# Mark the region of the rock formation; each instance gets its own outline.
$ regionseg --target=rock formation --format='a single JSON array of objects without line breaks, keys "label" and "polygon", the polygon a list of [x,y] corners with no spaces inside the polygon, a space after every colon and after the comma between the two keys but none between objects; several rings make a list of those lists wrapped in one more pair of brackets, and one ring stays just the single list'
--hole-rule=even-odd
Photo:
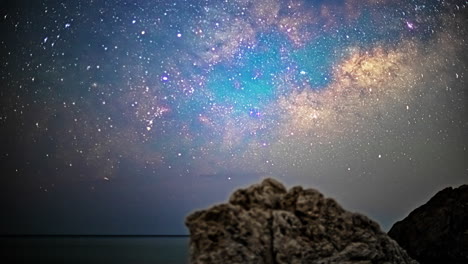
[{"label": "rock formation", "polygon": [[439,192],[424,205],[416,209],[412,212],[403,220],[396,223],[391,229],[388,234],[407,250],[410,255],[421,263],[427,264],[431,263],[464,264],[468,263],[468,184],[455,189],[451,188],[447,188]]},{"label": "rock formation", "polygon": [[291,264],[296,263],[324,264],[329,263],[379,263],[394,264],[415,263],[398,244],[381,231],[377,224],[363,215],[348,212],[341,208],[334,200],[325,197],[316,190],[295,187],[287,191],[282,184],[272,179],[265,179],[262,183],[238,190],[232,194],[228,203],[215,206],[210,209],[196,212],[187,217],[186,222],[191,234],[190,243],[191,263],[196,264],[221,263],[229,264],[234,263],[276,264],[285,263]]}]

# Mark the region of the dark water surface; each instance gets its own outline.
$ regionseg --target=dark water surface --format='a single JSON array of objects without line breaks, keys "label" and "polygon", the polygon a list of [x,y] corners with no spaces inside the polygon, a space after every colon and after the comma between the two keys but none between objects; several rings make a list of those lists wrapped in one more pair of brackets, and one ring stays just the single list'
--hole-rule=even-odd
[{"label": "dark water surface", "polygon": [[139,264],[148,263],[187,264],[189,255],[188,251],[189,237],[9,237],[7,238],[0,238],[1,242],[1,263],[92,263],[120,263]]}]

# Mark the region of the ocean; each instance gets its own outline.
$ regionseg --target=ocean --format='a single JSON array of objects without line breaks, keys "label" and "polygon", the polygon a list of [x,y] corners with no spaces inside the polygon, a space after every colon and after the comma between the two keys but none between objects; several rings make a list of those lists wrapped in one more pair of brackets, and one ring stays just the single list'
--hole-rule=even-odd
[{"label": "ocean", "polygon": [[1,263],[90,263],[88,264],[100,263],[157,264],[187,264],[189,255],[189,237],[164,237],[140,236],[136,237],[120,236],[104,237],[96,236],[84,236],[80,237],[74,236],[44,237],[37,236],[33,237],[14,237],[0,238],[1,242]]}]

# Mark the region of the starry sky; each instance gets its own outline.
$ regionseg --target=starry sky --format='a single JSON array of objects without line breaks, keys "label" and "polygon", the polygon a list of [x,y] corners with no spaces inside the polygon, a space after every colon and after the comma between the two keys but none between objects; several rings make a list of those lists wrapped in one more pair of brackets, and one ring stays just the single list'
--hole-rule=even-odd
[{"label": "starry sky", "polygon": [[442,188],[468,183],[468,75],[467,1],[455,0],[108,0],[20,1],[6,0],[0,5],[0,185],[0,234],[187,234],[183,218],[192,211],[225,201],[232,191],[268,177],[277,178],[288,186],[299,185],[315,188],[334,198],[346,209],[363,213],[374,219],[386,230]]}]

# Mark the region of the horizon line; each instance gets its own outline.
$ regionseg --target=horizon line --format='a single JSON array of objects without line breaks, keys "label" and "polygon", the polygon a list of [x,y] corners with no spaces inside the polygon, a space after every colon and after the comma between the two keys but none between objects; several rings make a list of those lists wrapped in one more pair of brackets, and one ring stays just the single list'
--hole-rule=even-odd
[{"label": "horizon line", "polygon": [[0,237],[188,237],[191,235],[187,234],[0,234]]}]

